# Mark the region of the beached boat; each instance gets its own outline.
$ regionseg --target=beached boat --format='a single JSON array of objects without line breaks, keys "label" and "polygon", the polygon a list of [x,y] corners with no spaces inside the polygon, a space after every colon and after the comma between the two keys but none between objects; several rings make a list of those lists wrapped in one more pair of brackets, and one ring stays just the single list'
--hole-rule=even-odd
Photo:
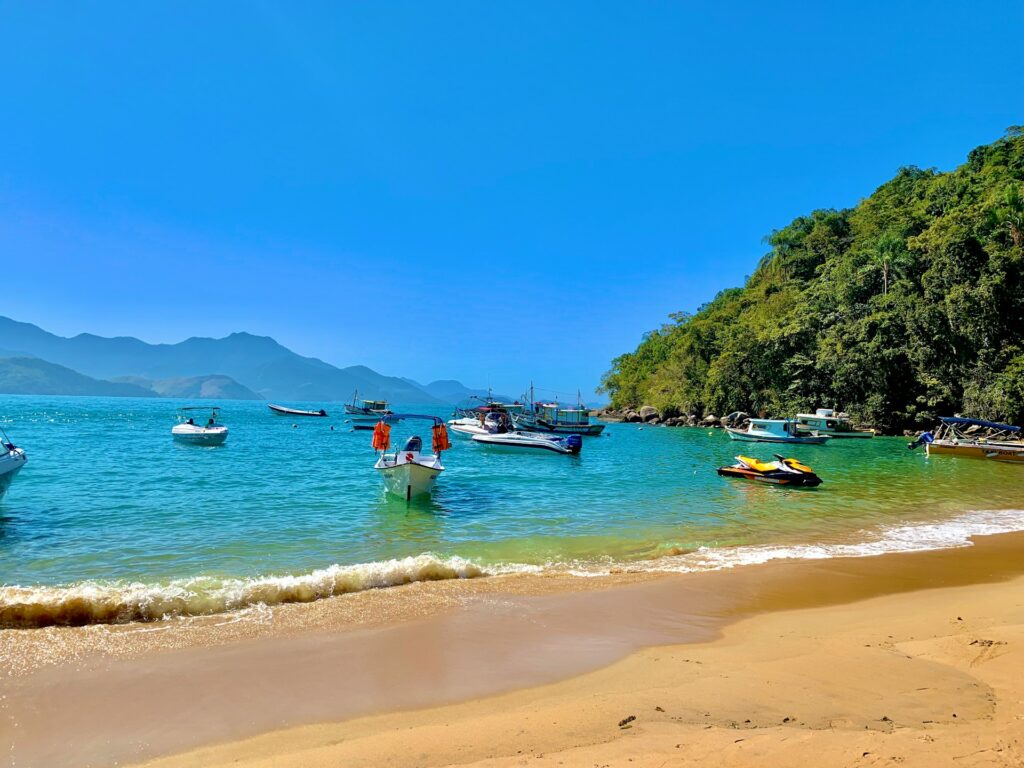
[{"label": "beached boat", "polygon": [[539,431],[588,436],[599,436],[607,426],[599,422],[591,421],[589,409],[583,406],[578,397],[576,408],[564,408],[556,401],[543,402],[534,400],[532,385],[531,387],[529,407],[513,415],[515,426],[526,431]]},{"label": "beached boat", "polygon": [[268,408],[277,414],[293,416],[314,417],[327,417],[328,413],[323,409],[315,410],[304,410],[291,408],[274,404],[268,404]]},{"label": "beached boat", "polygon": [[872,438],[875,433],[871,430],[859,430],[854,427],[848,417],[837,415],[833,409],[817,409],[814,414],[797,414],[795,420],[800,428],[821,435],[827,435],[834,438]]},{"label": "beached boat", "polygon": [[[389,414],[380,419],[374,429],[372,447],[381,452],[374,468],[379,472],[387,492],[408,500],[431,492],[437,479],[444,470],[441,460],[442,452],[450,448],[447,431],[442,420],[438,417],[413,414]],[[402,449],[390,452],[390,423],[408,419],[422,419],[432,422],[432,437],[431,446],[433,453],[424,453],[422,437],[415,435],[407,439]]]},{"label": "beached boat", "polygon": [[815,444],[825,444],[830,438],[824,435],[813,435],[801,429],[796,421],[787,419],[781,420],[751,419],[746,430],[742,430],[729,427],[725,427],[731,439],[740,441],[778,443]]},{"label": "beached boat", "polygon": [[[228,428],[218,422],[220,407],[199,406],[181,408],[178,412],[178,424],[173,427],[171,431],[174,440],[183,443],[206,446],[215,446],[223,444],[228,436]],[[204,423],[196,423],[195,414],[203,411],[210,411],[210,415]]]},{"label": "beached boat", "polygon": [[0,496],[2,496],[13,479],[27,462],[27,456],[24,450],[16,446],[2,429],[0,429]]},{"label": "beached boat", "polygon": [[976,419],[957,417],[940,417],[941,426],[933,433],[925,432],[909,447],[915,447],[919,444],[924,444],[928,456],[948,456],[1024,464],[1024,442],[1021,438],[1021,427]]},{"label": "beached boat", "polygon": [[392,414],[387,401],[381,400],[358,399],[358,391],[354,394],[352,403],[344,405],[345,412],[353,428],[357,430],[372,430],[383,416]]},{"label": "beached boat", "polygon": [[724,467],[720,467],[717,471],[719,475],[759,482],[779,485],[812,487],[820,485],[822,481],[811,468],[792,458],[784,458],[776,453],[774,462],[762,462],[754,458],[743,456],[736,456],[736,464]]},{"label": "beached boat", "polygon": [[474,442],[493,447],[518,451],[524,451],[570,455],[576,455],[580,453],[583,441],[581,436],[574,434],[563,436],[533,432],[515,430],[499,433],[475,434],[471,436]]}]

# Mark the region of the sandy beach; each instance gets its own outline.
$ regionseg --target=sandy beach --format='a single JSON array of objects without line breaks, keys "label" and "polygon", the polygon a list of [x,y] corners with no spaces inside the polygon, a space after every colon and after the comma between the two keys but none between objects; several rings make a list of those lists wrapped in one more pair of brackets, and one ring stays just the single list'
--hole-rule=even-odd
[{"label": "sandy beach", "polygon": [[[4,666],[3,728],[11,742],[12,766],[145,764],[150,766],[581,765],[1018,765],[1024,754],[1024,681],[1018,649],[1024,639],[1024,535],[980,537],[974,547],[877,557],[777,563],[710,573],[600,580],[491,579],[414,585],[279,609],[273,620],[144,625],[0,632]],[[411,620],[371,610],[384,599],[430,607]],[[8,661],[32,656],[32,644],[63,650],[32,668],[13,669]]]}]

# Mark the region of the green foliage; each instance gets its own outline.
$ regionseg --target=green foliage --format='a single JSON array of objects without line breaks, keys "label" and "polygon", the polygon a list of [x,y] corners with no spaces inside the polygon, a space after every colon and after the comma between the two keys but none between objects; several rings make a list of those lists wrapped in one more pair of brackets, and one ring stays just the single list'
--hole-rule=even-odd
[{"label": "green foliage", "polygon": [[744,411],[780,416],[816,407],[837,407],[885,430],[931,425],[936,415],[956,412],[1021,423],[1024,413],[1024,132],[1009,130],[1006,137],[972,151],[964,165],[949,174],[907,167],[851,210],[820,210],[799,218],[765,238],[770,248],[743,289],[727,289],[693,315],[672,315],[672,322],[645,336],[638,348],[615,359],[602,384],[616,408],[651,404],[668,414]]}]

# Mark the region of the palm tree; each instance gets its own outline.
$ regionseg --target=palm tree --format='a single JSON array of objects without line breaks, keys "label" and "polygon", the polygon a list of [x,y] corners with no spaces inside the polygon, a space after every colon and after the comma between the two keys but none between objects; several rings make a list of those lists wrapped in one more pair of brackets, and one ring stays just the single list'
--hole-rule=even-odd
[{"label": "palm tree", "polygon": [[909,261],[903,238],[891,233],[885,233],[879,240],[870,256],[870,262],[871,266],[881,271],[883,278],[883,295],[887,295],[890,276],[894,279],[902,274]]}]

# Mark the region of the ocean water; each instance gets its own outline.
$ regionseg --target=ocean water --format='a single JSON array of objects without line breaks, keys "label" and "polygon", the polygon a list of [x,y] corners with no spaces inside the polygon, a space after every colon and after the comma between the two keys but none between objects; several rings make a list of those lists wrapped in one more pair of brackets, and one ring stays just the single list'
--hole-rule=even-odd
[{"label": "ocean water", "polygon": [[[0,396],[0,424],[30,458],[0,501],[0,625],[15,626],[156,618],[171,614],[199,614],[324,596],[421,580],[552,570],[588,576],[625,568],[676,571],[731,567],[778,558],[851,556],[965,545],[970,535],[1024,529],[1024,467],[926,456],[906,449],[905,439],[836,440],[825,446],[772,446],[731,442],[723,431],[608,425],[604,436],[586,439],[580,457],[503,453],[455,436],[432,498],[411,503],[385,496],[375,470],[369,432],[352,432],[338,403],[326,419],[281,417],[257,402],[221,402],[230,437],[224,447],[208,448],[175,444],[170,435],[179,401],[150,399]],[[780,448],[817,470],[825,483],[817,489],[787,489],[720,478],[714,470],[740,452],[767,460]],[[393,427],[393,443],[415,430],[412,421]],[[447,417],[450,408],[419,408],[420,412]]]}]

